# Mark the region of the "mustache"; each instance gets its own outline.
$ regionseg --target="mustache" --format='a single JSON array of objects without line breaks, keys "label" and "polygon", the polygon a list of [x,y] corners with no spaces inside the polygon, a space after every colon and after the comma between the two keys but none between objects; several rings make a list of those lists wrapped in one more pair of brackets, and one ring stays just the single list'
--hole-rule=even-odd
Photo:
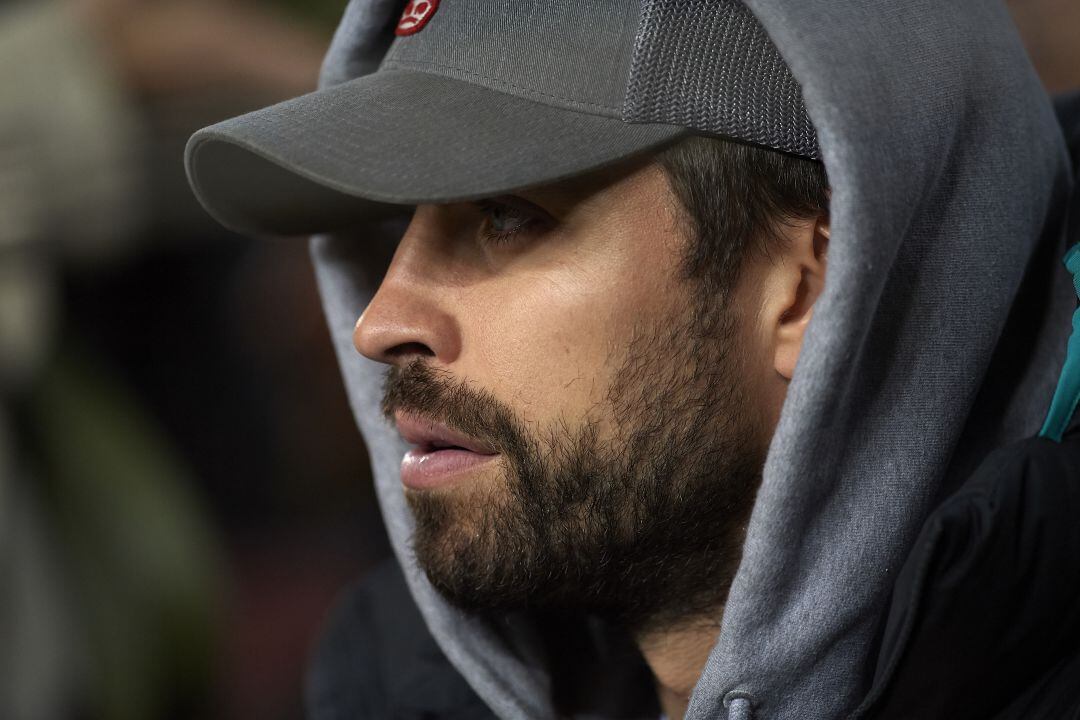
[{"label": "mustache", "polygon": [[448,371],[432,367],[422,359],[416,359],[403,366],[393,366],[388,370],[384,381],[381,411],[388,422],[395,423],[395,413],[400,411],[418,415],[430,420],[443,423],[449,427],[502,450],[521,446],[525,435],[524,427],[516,419],[512,410],[498,400],[489,392],[475,388],[455,379]]}]

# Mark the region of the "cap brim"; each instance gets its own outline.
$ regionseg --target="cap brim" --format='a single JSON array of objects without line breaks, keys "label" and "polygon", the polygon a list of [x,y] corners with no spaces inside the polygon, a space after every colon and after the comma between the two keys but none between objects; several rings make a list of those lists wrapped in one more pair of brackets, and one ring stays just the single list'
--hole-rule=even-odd
[{"label": "cap brim", "polygon": [[573,176],[656,147],[686,133],[681,126],[625,123],[615,118],[557,108],[458,80],[421,72],[388,69],[219,123],[195,133],[187,145],[185,161],[189,179],[200,202],[220,223],[243,233],[292,235],[337,230],[395,206],[458,201],[492,196]]}]

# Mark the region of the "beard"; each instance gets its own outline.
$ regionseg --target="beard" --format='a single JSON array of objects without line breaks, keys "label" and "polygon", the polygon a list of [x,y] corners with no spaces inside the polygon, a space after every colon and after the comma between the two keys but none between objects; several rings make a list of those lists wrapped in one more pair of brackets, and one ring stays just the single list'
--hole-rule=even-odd
[{"label": "beard", "polygon": [[383,412],[389,419],[397,409],[416,413],[487,442],[501,454],[501,477],[441,491],[408,492],[406,497],[416,520],[411,549],[433,586],[452,604],[471,612],[504,613],[524,610],[579,611],[595,614],[639,632],[690,620],[718,620],[741,555],[746,525],[760,479],[768,442],[759,413],[749,400],[739,357],[735,319],[730,311],[685,308],[685,315],[667,327],[637,332],[611,366],[616,368],[603,401],[575,423],[564,419],[546,430],[528,426],[508,405],[420,359],[390,369],[384,387]]}]

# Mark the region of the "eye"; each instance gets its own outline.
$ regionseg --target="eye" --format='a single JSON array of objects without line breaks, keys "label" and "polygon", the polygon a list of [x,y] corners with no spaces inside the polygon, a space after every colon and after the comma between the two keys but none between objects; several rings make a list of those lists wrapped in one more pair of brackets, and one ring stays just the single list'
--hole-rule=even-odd
[{"label": "eye", "polygon": [[497,245],[506,244],[525,234],[538,230],[547,222],[548,216],[542,210],[519,198],[510,196],[477,201],[475,204],[484,217],[480,232],[481,242],[486,245]]}]

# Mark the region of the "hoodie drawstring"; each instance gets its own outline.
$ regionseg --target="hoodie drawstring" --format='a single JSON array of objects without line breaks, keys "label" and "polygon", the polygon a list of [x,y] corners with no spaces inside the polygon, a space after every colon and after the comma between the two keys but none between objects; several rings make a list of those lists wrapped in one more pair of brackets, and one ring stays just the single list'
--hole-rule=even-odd
[{"label": "hoodie drawstring", "polygon": [[723,703],[728,710],[728,720],[752,720],[752,699],[748,694],[738,691],[731,691],[724,696]]}]

